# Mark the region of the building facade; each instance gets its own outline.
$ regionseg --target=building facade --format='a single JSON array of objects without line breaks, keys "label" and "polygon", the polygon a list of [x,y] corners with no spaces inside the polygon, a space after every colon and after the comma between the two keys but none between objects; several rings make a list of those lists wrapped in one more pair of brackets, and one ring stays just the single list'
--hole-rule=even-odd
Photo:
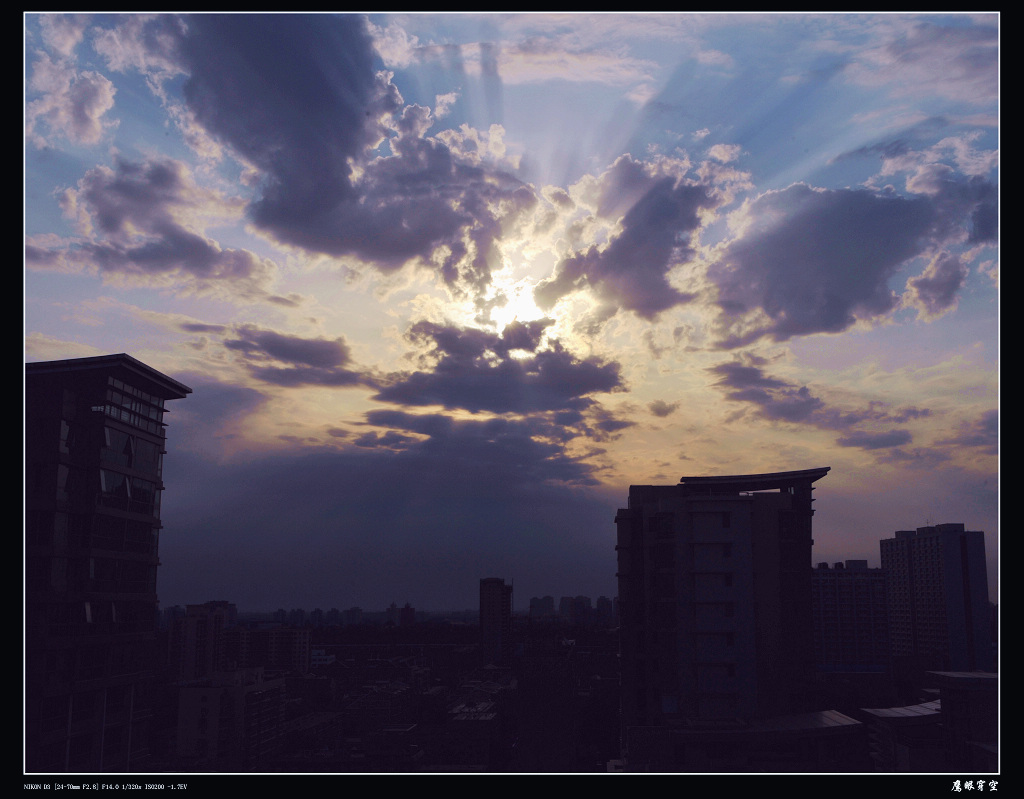
[{"label": "building facade", "polygon": [[990,628],[984,532],[967,531],[962,523],[918,527],[915,531],[896,531],[895,538],[880,540],[881,563],[886,575],[891,651],[894,661],[911,659],[924,668],[951,671],[995,671]]},{"label": "building facade", "polygon": [[510,660],[512,645],[512,584],[506,584],[502,578],[482,578],[480,582],[480,594],[479,607],[482,655],[487,659],[506,664]]},{"label": "building facade", "polygon": [[235,605],[226,601],[211,601],[201,604],[187,604],[182,633],[178,679],[195,680],[211,676],[217,672],[234,668],[234,664],[227,662],[223,632],[237,625],[237,609]]},{"label": "building facade", "polygon": [[712,724],[801,712],[814,661],[811,606],[812,484],[829,473],[828,467],[801,471],[716,477],[685,477],[673,486],[631,486],[628,507],[617,512],[619,598],[623,741],[629,740],[628,728]]},{"label": "building facade", "polygon": [[881,568],[868,568],[866,560],[848,560],[836,563],[830,569],[828,563],[819,563],[812,573],[812,604],[814,623],[815,664],[819,670],[829,672],[887,671],[890,659],[885,574]]},{"label": "building facade", "polygon": [[25,628],[26,632],[25,729],[26,770],[45,772],[85,771],[90,772],[131,771],[145,768],[148,752],[149,691],[154,675],[157,608],[156,581],[163,455],[165,451],[165,402],[186,397],[192,389],[125,354],[26,364],[25,397],[25,522]]}]

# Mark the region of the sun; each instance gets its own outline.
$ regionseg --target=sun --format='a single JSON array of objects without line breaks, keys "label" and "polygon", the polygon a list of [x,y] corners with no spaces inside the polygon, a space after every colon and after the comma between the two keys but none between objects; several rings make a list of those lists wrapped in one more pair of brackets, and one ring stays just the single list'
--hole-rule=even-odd
[{"label": "sun", "polygon": [[507,325],[514,321],[525,322],[542,318],[548,315],[538,307],[533,299],[534,283],[528,278],[524,278],[517,281],[495,281],[495,297],[505,297],[505,302],[501,305],[495,305],[490,311],[490,319],[500,333]]}]

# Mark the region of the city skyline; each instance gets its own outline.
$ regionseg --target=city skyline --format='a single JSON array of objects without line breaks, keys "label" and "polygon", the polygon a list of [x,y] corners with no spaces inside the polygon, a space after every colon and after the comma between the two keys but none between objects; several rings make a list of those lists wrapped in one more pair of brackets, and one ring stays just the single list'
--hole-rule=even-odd
[{"label": "city skyline", "polygon": [[900,530],[953,522],[984,531],[990,600],[998,597],[998,14],[118,15],[25,14],[25,353],[27,362],[126,353],[195,390],[169,410],[157,593],[163,607],[224,599],[246,611],[410,604],[428,611],[475,608],[484,576],[514,582],[517,612],[535,595],[615,596],[615,514],[634,485],[672,484],[683,475],[753,474],[831,466],[816,493],[812,563],[879,559],[879,542]]}]

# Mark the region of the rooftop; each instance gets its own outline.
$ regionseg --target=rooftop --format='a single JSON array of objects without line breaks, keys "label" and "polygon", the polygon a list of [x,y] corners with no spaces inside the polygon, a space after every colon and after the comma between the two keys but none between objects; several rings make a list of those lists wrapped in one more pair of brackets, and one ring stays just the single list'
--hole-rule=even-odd
[{"label": "rooftop", "polygon": [[26,375],[65,374],[71,372],[102,371],[120,373],[129,379],[133,377],[143,379],[151,392],[165,399],[180,399],[192,393],[192,389],[134,358],[124,353],[73,359],[25,363]]}]

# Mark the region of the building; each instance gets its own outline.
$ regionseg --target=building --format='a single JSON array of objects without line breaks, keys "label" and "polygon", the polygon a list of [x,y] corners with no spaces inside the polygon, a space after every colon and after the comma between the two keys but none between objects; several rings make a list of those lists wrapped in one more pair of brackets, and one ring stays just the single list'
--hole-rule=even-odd
[{"label": "building", "polygon": [[868,568],[866,560],[848,560],[836,563],[832,569],[827,563],[819,563],[812,573],[812,604],[814,623],[815,664],[820,672],[886,672],[889,662],[889,647],[885,573],[881,568]]},{"label": "building", "polygon": [[984,535],[981,531],[966,531],[963,524],[941,524],[910,531],[897,531],[894,538],[880,540],[881,563],[886,575],[891,652],[895,664],[910,662],[919,668],[949,671],[995,671],[991,637]]},{"label": "building", "polygon": [[934,672],[927,673],[928,682],[935,686],[929,692],[938,691],[938,699],[910,706],[861,709],[860,714],[867,720],[874,771],[882,772],[931,772],[989,774],[999,774],[998,747],[999,720],[998,675],[986,672]]},{"label": "building", "polygon": [[737,719],[763,719],[807,710],[804,700],[814,661],[811,608],[812,484],[829,473],[828,467],[801,471],[715,477],[683,477],[677,486],[630,486],[628,507],[616,514],[622,687],[622,740],[627,742],[629,726],[718,725]]},{"label": "building", "polygon": [[127,355],[116,355],[26,364],[25,391],[25,736],[26,770],[36,772],[128,772],[144,769],[148,756],[148,724],[155,657],[157,606],[156,590],[162,463],[165,447],[165,402],[186,397],[192,389]]},{"label": "building", "polygon": [[511,583],[506,585],[502,578],[482,578],[480,582],[480,597],[479,608],[481,639],[481,648],[484,658],[506,664],[510,660],[512,645],[512,595],[513,587]]},{"label": "building", "polygon": [[197,771],[249,771],[258,769],[261,763],[279,748],[285,717],[286,695],[284,678],[266,679],[262,668],[251,668],[218,673],[204,679],[181,686],[177,733],[179,767]]},{"label": "building", "polygon": [[224,669],[248,669],[263,666],[268,672],[295,673],[301,674],[309,671],[311,662],[311,644],[312,630],[308,627],[273,626],[268,628],[254,628],[239,625],[222,631]]},{"label": "building", "polygon": [[224,601],[211,601],[201,604],[187,604],[182,636],[178,678],[185,680],[198,680],[232,667],[226,660],[223,632],[237,625],[237,609],[234,604]]}]

